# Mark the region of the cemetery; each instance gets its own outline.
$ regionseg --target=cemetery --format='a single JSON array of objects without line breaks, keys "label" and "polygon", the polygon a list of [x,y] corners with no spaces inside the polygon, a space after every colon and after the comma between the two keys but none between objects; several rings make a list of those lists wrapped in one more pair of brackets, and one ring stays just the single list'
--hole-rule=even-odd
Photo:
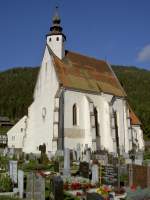
[{"label": "cemetery", "polygon": [[107,151],[91,152],[91,150],[87,148],[84,152],[80,152],[78,146],[76,150],[65,149],[64,151],[57,151],[55,155],[47,155],[44,147],[41,147],[41,155],[27,154],[23,155],[18,158],[14,155],[10,154],[0,156],[1,163],[0,164],[0,199],[10,199],[39,200],[98,200],[102,199],[106,200],[133,199],[150,199],[150,167],[147,165],[126,164],[123,158],[114,157],[113,155],[109,155]]}]

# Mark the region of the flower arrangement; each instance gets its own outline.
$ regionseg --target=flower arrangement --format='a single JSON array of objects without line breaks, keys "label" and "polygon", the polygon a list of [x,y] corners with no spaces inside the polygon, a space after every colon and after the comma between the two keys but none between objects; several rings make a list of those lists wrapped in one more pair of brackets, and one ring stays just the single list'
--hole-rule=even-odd
[{"label": "flower arrangement", "polygon": [[109,193],[113,191],[112,190],[111,187],[107,186],[103,185],[105,186],[102,186],[97,189],[97,193],[98,193],[104,197],[106,200],[109,196]]},{"label": "flower arrangement", "polygon": [[84,191],[88,189],[96,187],[94,184],[90,183],[89,179],[87,179],[79,177],[74,178],[70,177],[68,179],[68,177],[64,179],[64,190],[84,190]]},{"label": "flower arrangement", "polygon": [[90,189],[95,187],[95,185],[90,183],[83,183],[77,182],[67,183],[68,182],[64,183],[64,190],[85,190]]}]

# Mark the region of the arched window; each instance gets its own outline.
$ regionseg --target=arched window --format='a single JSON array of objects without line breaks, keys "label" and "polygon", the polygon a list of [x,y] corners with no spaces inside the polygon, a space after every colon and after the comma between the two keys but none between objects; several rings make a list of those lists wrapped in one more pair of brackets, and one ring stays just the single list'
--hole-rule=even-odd
[{"label": "arched window", "polygon": [[73,125],[76,126],[77,124],[77,105],[75,104],[74,103],[72,112],[73,114]]},{"label": "arched window", "polygon": [[94,107],[94,110],[95,122],[96,136],[99,136],[99,127],[98,116],[98,112],[96,107]]}]

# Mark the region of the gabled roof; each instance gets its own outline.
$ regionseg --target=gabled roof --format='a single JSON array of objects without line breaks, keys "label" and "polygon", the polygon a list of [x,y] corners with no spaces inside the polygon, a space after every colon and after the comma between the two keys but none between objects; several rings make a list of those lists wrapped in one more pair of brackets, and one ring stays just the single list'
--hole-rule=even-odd
[{"label": "gabled roof", "polygon": [[48,48],[50,53],[53,57],[54,64],[59,81],[64,87],[83,91],[99,93],[102,92],[110,94],[121,97],[123,97],[127,96],[121,85],[108,63],[102,60],[98,60],[94,58],[89,57],[76,53],[68,51],[66,51],[65,57],[61,60],[55,55],[54,55],[49,47]]},{"label": "gabled roof", "polygon": [[129,111],[129,113],[131,121],[131,124],[134,125],[141,125],[141,123],[139,119],[136,115],[131,108],[130,106]]}]

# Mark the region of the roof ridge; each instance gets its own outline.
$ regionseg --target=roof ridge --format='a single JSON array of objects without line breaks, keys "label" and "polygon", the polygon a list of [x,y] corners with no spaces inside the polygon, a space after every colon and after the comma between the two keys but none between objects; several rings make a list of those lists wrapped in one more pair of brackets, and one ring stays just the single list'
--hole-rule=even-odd
[{"label": "roof ridge", "polygon": [[[66,53],[68,52],[74,54],[87,58],[92,59],[98,61],[102,61],[106,63],[108,62],[102,59],[99,59],[94,57],[83,54],[80,54],[80,53],[68,50],[65,50]],[[66,55],[66,54],[65,54],[65,55]]]}]

